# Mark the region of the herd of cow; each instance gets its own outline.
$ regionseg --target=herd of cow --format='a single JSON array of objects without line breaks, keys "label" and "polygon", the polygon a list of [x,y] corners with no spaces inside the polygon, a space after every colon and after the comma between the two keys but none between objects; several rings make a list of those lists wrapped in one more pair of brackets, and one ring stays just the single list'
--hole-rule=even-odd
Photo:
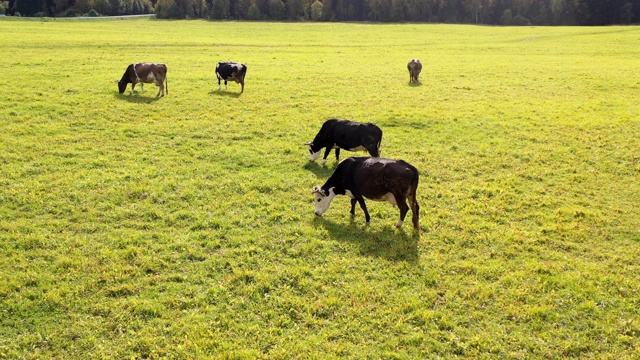
[{"label": "herd of cow", "polygon": [[[355,216],[355,206],[357,202],[365,214],[367,226],[371,219],[365,203],[364,198],[377,201],[386,201],[400,208],[400,218],[395,226],[401,228],[409,208],[412,212],[412,222],[415,229],[419,231],[419,207],[416,196],[419,179],[417,168],[402,160],[379,158],[383,131],[375,124],[336,119],[329,119],[324,123],[312,142],[307,142],[312,162],[319,158],[321,150],[325,149],[322,164],[324,164],[332,149],[335,149],[336,160],[340,164],[322,187],[314,187],[312,191],[315,201],[315,214],[321,216],[328,209],[335,195],[345,195],[351,198],[351,215]],[[118,84],[119,92],[124,93],[128,84],[132,84],[131,91],[132,95],[136,84],[140,83],[141,91],[144,92],[143,83],[153,83],[160,88],[157,97],[168,95],[167,68],[165,64],[155,63],[138,63],[129,65]],[[244,80],[247,68],[244,64],[231,62],[219,62],[215,67],[220,91],[222,79],[227,90],[227,81],[233,81],[240,84],[244,92]],[[422,66],[418,59],[412,59],[407,66],[410,76],[410,83],[417,83]],[[367,151],[372,157],[351,157],[339,162],[340,149],[351,151]]]}]

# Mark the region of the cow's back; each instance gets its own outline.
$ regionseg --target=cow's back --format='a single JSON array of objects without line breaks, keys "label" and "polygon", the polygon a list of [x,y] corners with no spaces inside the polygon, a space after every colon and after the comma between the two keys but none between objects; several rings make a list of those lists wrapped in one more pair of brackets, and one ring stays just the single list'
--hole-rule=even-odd
[{"label": "cow's back", "polygon": [[337,120],[329,130],[330,136],[335,142],[337,146],[345,148],[360,145],[372,145],[377,146],[381,139],[382,135],[382,130],[374,124],[370,123],[361,123],[345,120]]},{"label": "cow's back", "polygon": [[410,164],[402,160],[398,160],[381,158],[359,157],[353,158],[353,164],[351,171],[353,182],[353,186],[361,190],[364,196],[371,198],[375,198],[390,192],[393,193],[406,193],[409,188],[418,181],[418,172],[416,168]]}]

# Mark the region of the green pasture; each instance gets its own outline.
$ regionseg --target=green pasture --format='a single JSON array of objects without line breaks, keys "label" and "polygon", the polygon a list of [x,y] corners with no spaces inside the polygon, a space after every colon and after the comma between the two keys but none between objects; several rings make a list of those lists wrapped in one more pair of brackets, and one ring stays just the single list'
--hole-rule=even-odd
[{"label": "green pasture", "polygon": [[[467,358],[493,359],[637,359],[640,349],[640,27],[486,27],[455,25],[226,22],[137,20],[85,21],[6,21],[0,23],[0,359],[186,359],[211,358],[313,359],[336,358],[392,359]],[[409,221],[397,230],[398,210],[387,203],[367,201],[373,220],[367,228],[360,208],[351,219],[349,198],[339,196],[321,219],[314,216],[311,187],[323,184],[337,165],[332,152],[326,166],[309,162],[304,142],[311,141],[324,120],[332,117],[375,123],[383,129],[382,156],[407,160],[419,169],[420,232],[414,232]],[[157,100],[155,86],[147,85],[145,94],[119,95],[115,84],[130,62],[166,62],[169,94]],[[244,94],[235,82],[218,92],[214,63],[227,59],[248,65]],[[417,56],[424,64],[420,85],[410,85],[406,63]]]}]

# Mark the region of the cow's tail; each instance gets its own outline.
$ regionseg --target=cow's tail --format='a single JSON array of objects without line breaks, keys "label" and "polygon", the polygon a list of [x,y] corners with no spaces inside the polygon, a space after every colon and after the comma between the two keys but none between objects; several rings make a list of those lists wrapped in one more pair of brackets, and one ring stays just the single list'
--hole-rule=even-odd
[{"label": "cow's tail", "polygon": [[168,91],[168,76],[165,75],[165,91],[167,95],[169,94]]}]

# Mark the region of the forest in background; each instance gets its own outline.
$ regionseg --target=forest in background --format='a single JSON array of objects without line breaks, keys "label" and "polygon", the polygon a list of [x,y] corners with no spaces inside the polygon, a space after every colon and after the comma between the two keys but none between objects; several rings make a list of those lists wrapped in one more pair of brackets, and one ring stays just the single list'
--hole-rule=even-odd
[{"label": "forest in background", "polygon": [[0,13],[16,16],[108,16],[154,14],[159,18],[174,19],[186,19],[197,18],[223,20],[309,21],[361,21],[384,22],[452,23],[498,25],[603,25],[640,23],[640,0],[12,0],[0,2]]}]

